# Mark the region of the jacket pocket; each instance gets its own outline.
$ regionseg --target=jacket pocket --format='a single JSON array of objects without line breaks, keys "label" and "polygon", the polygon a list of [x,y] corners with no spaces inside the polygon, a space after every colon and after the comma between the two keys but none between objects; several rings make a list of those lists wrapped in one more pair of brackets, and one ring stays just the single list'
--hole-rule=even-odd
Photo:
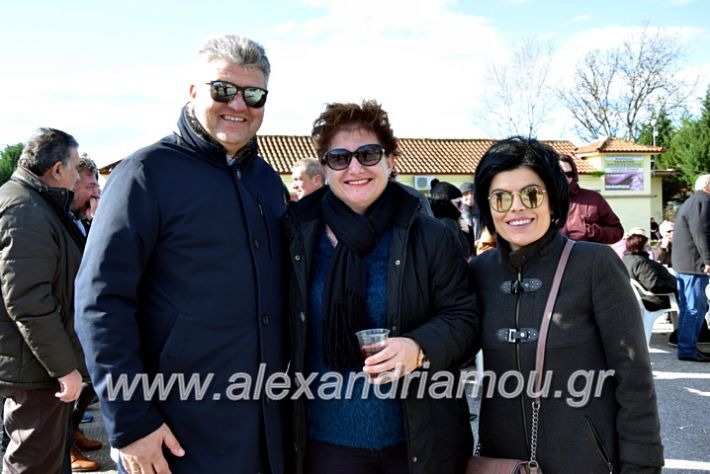
[{"label": "jacket pocket", "polygon": [[602,461],[610,474],[614,473],[613,472],[613,464],[610,459],[608,453],[605,448],[603,442],[599,433],[591,420],[589,416],[585,416],[584,418],[590,431],[593,441],[597,449],[597,451]]}]

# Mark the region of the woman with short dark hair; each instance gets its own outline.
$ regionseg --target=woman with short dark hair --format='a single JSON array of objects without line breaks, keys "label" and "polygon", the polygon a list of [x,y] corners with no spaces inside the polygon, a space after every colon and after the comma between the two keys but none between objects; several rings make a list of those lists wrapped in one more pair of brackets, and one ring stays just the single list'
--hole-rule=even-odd
[{"label": "woman with short dark hair", "polygon": [[[547,337],[537,436],[537,461],[545,474],[580,472],[659,473],[664,462],[654,387],[642,322],[624,265],[607,245],[578,241],[572,249],[552,314]],[[501,458],[530,459],[532,449],[531,430],[533,416],[531,386],[520,387],[518,381],[529,381],[536,366],[536,351],[543,313],[556,268],[567,239],[560,234],[568,214],[569,199],[566,180],[559,164],[559,155],[550,147],[534,139],[514,137],[495,143],[482,158],[475,173],[476,196],[486,226],[496,231],[498,247],[471,260],[470,273],[481,308],[481,340],[486,370],[496,377],[485,377],[479,427],[481,455]]]}]

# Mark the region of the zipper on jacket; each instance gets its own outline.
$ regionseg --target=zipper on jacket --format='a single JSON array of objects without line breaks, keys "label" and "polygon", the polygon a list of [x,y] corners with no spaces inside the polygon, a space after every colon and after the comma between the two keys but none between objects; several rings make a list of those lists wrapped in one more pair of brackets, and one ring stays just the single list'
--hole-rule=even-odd
[{"label": "zipper on jacket", "polygon": [[271,234],[266,216],[263,207],[260,197],[257,197],[257,206],[263,222],[265,229],[268,242],[269,254],[270,257],[273,258],[272,245],[272,241]]},{"label": "zipper on jacket", "polygon": [[591,432],[596,446],[599,453],[609,472],[609,474],[613,474],[613,465],[605,449],[600,436],[595,427],[588,416],[584,416],[585,421],[587,424]]}]

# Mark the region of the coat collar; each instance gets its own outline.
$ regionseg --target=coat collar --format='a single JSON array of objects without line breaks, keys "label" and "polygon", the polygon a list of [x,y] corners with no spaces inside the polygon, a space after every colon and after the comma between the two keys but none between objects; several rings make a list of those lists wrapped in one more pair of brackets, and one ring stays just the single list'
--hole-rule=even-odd
[{"label": "coat collar", "polygon": [[551,226],[541,238],[534,242],[519,249],[512,251],[508,242],[499,236],[497,238],[497,245],[499,250],[500,260],[502,264],[508,264],[517,270],[521,268],[529,261],[548,255],[564,244],[566,238],[561,235],[556,227]]},{"label": "coat collar", "polygon": [[34,190],[49,202],[58,214],[63,215],[68,215],[71,203],[74,195],[73,191],[62,188],[58,188],[50,187],[36,175],[27,169],[18,166],[11,178],[13,181],[17,182],[23,186]]},{"label": "coat collar", "polygon": [[176,135],[181,138],[184,143],[191,148],[197,151],[197,155],[201,158],[218,165],[225,165],[232,160],[239,166],[243,168],[249,165],[258,154],[258,145],[256,135],[250,141],[232,157],[227,152],[223,146],[207,132],[194,115],[189,102],[182,109],[177,125]]}]

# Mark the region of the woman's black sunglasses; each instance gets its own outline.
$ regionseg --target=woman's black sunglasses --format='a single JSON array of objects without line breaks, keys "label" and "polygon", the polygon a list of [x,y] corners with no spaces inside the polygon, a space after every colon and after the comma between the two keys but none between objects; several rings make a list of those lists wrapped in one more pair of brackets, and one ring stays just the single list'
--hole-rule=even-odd
[{"label": "woman's black sunglasses", "polygon": [[213,100],[222,103],[227,103],[234,99],[241,90],[243,98],[246,105],[252,108],[262,108],[265,104],[268,92],[267,90],[259,87],[249,86],[244,87],[236,85],[230,82],[221,80],[217,80],[206,83],[211,87],[211,96]]},{"label": "woman's black sunglasses", "polygon": [[334,170],[339,171],[348,168],[354,156],[360,164],[367,167],[373,166],[379,163],[385,154],[385,148],[378,144],[367,144],[359,147],[353,152],[343,148],[332,149],[326,152],[322,157],[321,162]]}]

